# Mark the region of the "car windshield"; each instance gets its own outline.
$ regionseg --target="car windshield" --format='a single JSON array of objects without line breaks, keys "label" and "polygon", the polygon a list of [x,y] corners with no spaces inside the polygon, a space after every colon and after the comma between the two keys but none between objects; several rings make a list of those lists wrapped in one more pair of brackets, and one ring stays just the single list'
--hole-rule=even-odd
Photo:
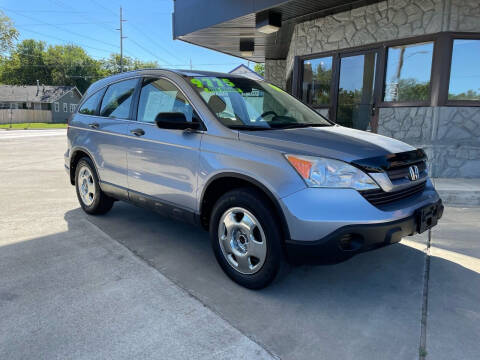
[{"label": "car windshield", "polygon": [[331,126],[332,123],[296,99],[279,88],[266,82],[239,77],[191,76],[187,79],[205,101],[211,110],[224,125],[232,129],[251,130],[262,130],[307,127]]}]

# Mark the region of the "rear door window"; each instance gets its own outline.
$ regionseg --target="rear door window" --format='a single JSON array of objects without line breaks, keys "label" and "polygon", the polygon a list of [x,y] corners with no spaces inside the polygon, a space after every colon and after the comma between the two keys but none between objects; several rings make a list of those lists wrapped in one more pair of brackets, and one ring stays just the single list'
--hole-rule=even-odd
[{"label": "rear door window", "polygon": [[[92,95],[83,103],[78,112],[82,114],[89,115],[96,115],[97,109],[102,96],[104,92],[105,91],[99,91]],[[55,103],[55,111],[59,111],[59,102]]]},{"label": "rear door window", "polygon": [[100,116],[107,117],[111,117],[121,119],[129,119],[130,115],[130,110],[133,96],[138,79],[130,79],[113,84],[109,86],[103,98],[100,111]]}]

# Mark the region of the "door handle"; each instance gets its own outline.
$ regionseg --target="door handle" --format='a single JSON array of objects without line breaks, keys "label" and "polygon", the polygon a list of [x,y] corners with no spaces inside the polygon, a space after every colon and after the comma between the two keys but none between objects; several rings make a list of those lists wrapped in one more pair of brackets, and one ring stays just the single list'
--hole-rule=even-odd
[{"label": "door handle", "polygon": [[97,123],[92,123],[88,124],[89,127],[93,129],[97,129],[99,128],[99,124]]},{"label": "door handle", "polygon": [[136,136],[141,136],[145,135],[145,131],[143,129],[137,128],[138,129],[133,129],[129,131]]}]

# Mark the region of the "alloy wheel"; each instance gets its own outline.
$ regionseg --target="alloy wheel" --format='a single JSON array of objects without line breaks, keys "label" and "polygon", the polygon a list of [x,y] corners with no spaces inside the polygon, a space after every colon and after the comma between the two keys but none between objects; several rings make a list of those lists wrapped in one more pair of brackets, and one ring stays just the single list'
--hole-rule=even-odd
[{"label": "alloy wheel", "polygon": [[253,274],[259,271],[265,262],[267,251],[266,237],[260,223],[254,215],[246,209],[239,207],[235,207],[227,210],[220,219],[218,230],[218,238],[222,252],[228,263],[237,271],[243,274]]},{"label": "alloy wheel", "polygon": [[79,171],[78,174],[77,184],[79,192],[81,198],[83,203],[87,206],[91,206],[95,199],[96,193],[96,188],[94,179],[91,170],[86,166],[82,166]]}]

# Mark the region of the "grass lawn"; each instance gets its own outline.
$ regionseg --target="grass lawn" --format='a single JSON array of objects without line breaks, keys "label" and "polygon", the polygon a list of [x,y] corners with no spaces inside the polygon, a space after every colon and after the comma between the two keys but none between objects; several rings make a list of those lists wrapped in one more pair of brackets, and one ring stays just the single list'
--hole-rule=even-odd
[{"label": "grass lawn", "polygon": [[9,124],[0,124],[0,129],[7,129],[18,130],[39,129],[52,129],[67,128],[67,124],[63,123],[19,123],[15,124],[11,124],[11,128]]}]

